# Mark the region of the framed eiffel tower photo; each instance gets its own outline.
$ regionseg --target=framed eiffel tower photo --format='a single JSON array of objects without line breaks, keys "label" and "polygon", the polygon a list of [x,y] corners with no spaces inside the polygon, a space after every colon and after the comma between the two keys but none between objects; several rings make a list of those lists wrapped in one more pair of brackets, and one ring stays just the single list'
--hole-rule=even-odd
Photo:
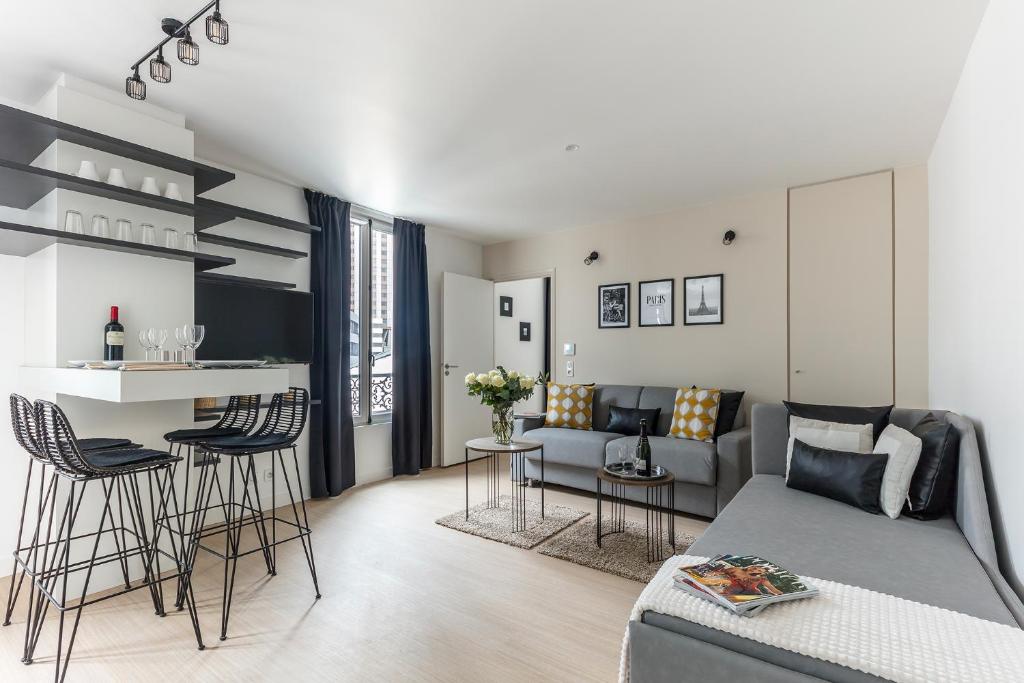
[{"label": "framed eiffel tower photo", "polygon": [[724,320],[724,274],[684,277],[684,325],[705,325],[722,324]]}]

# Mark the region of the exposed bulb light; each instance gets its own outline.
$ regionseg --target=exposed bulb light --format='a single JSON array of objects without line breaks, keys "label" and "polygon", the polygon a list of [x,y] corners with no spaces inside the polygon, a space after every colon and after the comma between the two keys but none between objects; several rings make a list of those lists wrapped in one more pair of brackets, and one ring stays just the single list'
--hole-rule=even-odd
[{"label": "exposed bulb light", "polygon": [[164,60],[161,47],[157,56],[150,60],[150,75],[152,80],[159,83],[171,83],[171,67],[169,63]]},{"label": "exposed bulb light", "polygon": [[177,55],[179,60],[186,65],[198,65],[199,61],[199,46],[192,40],[190,32],[186,29],[185,35],[177,41]]},{"label": "exposed bulb light", "polygon": [[731,245],[736,238],[736,233],[733,229],[728,229],[724,234],[722,241],[723,245],[727,246]]},{"label": "exposed bulb light", "polygon": [[127,95],[133,99],[140,100],[146,100],[146,83],[140,78],[138,67],[135,67],[133,75],[126,78],[125,91]]},{"label": "exposed bulb light", "polygon": [[219,0],[212,15],[206,18],[206,37],[213,43],[219,45],[226,45],[229,41],[229,28],[228,23],[222,17],[219,10]]}]

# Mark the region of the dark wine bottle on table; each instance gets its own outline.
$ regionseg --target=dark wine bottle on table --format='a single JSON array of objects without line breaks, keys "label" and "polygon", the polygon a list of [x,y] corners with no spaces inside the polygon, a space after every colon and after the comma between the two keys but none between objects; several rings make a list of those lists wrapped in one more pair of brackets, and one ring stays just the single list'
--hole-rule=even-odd
[{"label": "dark wine bottle on table", "polygon": [[103,360],[108,361],[119,361],[123,360],[124,342],[124,327],[119,321],[119,310],[118,306],[111,306],[110,311],[110,321],[104,326],[104,351]]},{"label": "dark wine bottle on table", "polygon": [[648,438],[646,419],[641,419],[640,424],[640,433],[637,446],[637,454],[641,463],[640,466],[644,469],[639,473],[645,476],[650,476],[653,474],[651,458],[651,449]]}]

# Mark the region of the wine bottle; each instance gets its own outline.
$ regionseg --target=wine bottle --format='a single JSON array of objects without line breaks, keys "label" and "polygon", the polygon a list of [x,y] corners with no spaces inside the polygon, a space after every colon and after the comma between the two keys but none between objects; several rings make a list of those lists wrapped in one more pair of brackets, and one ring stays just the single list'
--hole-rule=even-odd
[{"label": "wine bottle", "polygon": [[123,360],[124,342],[124,327],[119,321],[119,306],[111,306],[110,311],[110,321],[104,326],[104,351],[103,360],[110,361],[118,361]]},{"label": "wine bottle", "polygon": [[648,438],[646,419],[640,419],[640,433],[637,445],[637,452],[638,458],[642,463],[643,472],[639,473],[645,476],[650,476],[653,474],[651,458],[651,449]]}]

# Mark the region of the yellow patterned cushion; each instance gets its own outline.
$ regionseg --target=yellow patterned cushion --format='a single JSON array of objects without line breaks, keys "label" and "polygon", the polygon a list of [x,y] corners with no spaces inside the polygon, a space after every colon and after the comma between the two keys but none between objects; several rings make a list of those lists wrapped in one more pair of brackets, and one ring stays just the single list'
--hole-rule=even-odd
[{"label": "yellow patterned cushion", "polygon": [[594,391],[594,385],[560,384],[549,382],[547,386],[547,410],[545,420],[545,426],[586,430],[592,430],[592,407]]},{"label": "yellow patterned cushion", "polygon": [[721,392],[717,389],[702,389],[694,387],[688,389],[677,389],[672,423],[669,436],[676,438],[682,438],[710,442],[714,440],[715,427],[718,416]]}]

